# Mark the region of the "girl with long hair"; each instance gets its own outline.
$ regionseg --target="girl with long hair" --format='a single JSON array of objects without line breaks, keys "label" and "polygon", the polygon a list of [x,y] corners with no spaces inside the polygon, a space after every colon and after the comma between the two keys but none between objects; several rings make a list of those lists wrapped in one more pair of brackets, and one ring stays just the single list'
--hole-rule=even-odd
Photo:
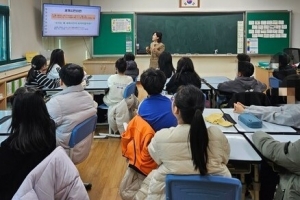
[{"label": "girl with long hair", "polygon": [[177,119],[178,126],[165,129],[162,129],[155,134],[148,146],[148,150],[151,156],[158,165],[159,167],[150,173],[143,182],[142,186],[136,195],[136,199],[165,199],[165,179],[167,174],[189,174],[210,175],[216,175],[228,177],[232,177],[226,165],[228,163],[230,152],[230,147],[227,139],[219,128],[212,126],[207,128],[202,115],[204,108],[204,95],[200,89],[192,85],[188,85],[186,86],[181,86],[174,97],[174,100],[172,106],[173,113]]}]

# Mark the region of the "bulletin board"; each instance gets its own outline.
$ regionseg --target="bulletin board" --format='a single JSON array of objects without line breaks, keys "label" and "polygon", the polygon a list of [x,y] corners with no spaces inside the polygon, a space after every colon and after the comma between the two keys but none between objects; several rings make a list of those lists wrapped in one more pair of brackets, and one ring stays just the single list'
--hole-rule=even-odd
[{"label": "bulletin board", "polygon": [[266,11],[262,12],[258,11],[254,11],[252,12],[246,12],[246,52],[253,54],[274,54],[283,51],[284,48],[290,47],[291,29],[291,11]]},{"label": "bulletin board", "polygon": [[101,56],[118,55],[123,55],[127,52],[135,53],[134,30],[135,18],[133,13],[101,13],[100,20],[100,25],[99,36],[93,37],[93,57]]}]

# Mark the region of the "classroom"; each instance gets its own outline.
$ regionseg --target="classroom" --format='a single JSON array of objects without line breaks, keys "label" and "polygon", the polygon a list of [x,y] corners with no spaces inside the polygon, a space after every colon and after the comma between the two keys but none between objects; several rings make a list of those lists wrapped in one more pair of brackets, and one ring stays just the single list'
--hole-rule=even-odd
[{"label": "classroom", "polygon": [[[25,84],[28,71],[33,67],[26,59],[33,54],[41,54],[46,58],[48,65],[52,49],[63,49],[65,63],[72,63],[83,67],[85,73],[92,77],[84,90],[93,95],[104,95],[103,91],[108,88],[107,83],[109,75],[116,73],[115,63],[127,52],[132,52],[135,56],[135,61],[139,69],[139,76],[134,80],[140,103],[149,95],[140,82],[142,73],[149,69],[150,55],[146,53],[146,46],[150,44],[153,33],[157,31],[163,34],[162,41],[172,56],[174,69],[182,57],[189,57],[193,62],[194,70],[201,78],[201,89],[204,94],[205,107],[202,118],[221,114],[226,121],[234,120],[233,126],[228,127],[224,126],[217,122],[209,122],[205,119],[206,126],[216,125],[226,136],[230,145],[231,151],[226,163],[231,174],[237,174],[236,178],[241,181],[240,199],[262,199],[259,193],[260,187],[264,180],[260,180],[259,175],[260,165],[264,159],[255,144],[252,134],[259,129],[250,128],[239,122],[240,113],[236,113],[236,108],[221,108],[219,104],[219,92],[217,88],[218,84],[228,80],[234,80],[237,76],[238,66],[237,53],[249,53],[254,69],[253,76],[269,89],[273,70],[268,68],[261,68],[259,63],[269,63],[272,56],[286,48],[300,48],[300,0],[294,0],[250,0],[229,0],[225,1],[215,0],[191,0],[195,6],[187,6],[187,0],[154,0],[150,1],[132,0],[123,1],[113,0],[0,0],[0,23],[1,27],[0,34],[0,117],[11,116],[12,98],[17,88]],[[91,140],[91,149],[88,157],[83,161],[77,162],[76,167],[83,182],[90,182],[93,188],[88,191],[88,199],[94,200],[111,199],[122,199],[119,193],[121,181],[129,168],[126,158],[122,156],[124,149],[121,137],[103,137],[97,133],[110,132],[108,126],[97,123],[95,134],[97,136]],[[43,4],[61,4],[68,5],[101,6],[101,11],[99,32],[101,36],[82,36],[78,37],[66,36],[43,36]],[[261,117],[262,127],[258,130],[272,135],[276,140],[283,142],[295,142],[300,139],[299,134],[300,126],[288,123],[278,124]],[[286,27],[282,31],[282,35],[277,38],[260,38],[256,40],[247,40],[253,33],[249,31],[256,21],[265,21],[266,25],[268,20],[274,20]],[[106,28],[114,18],[131,18],[131,30],[126,33],[116,34]],[[2,133],[10,125],[0,118],[0,143],[9,136]],[[248,52],[247,41],[258,41],[257,52]],[[45,90],[48,95],[56,94],[61,88],[55,89],[49,88]],[[95,84],[98,76],[105,79],[101,86]],[[180,21],[182,25],[173,32],[173,25]],[[168,97],[172,102],[176,102],[172,93]],[[296,103],[294,90],[293,100],[286,102]],[[5,21],[4,15],[9,16],[9,21]],[[170,23],[164,23],[164,19],[170,19]],[[203,25],[194,25],[192,20]],[[188,44],[181,46],[177,48],[176,44]],[[200,41],[204,42],[201,46],[196,43]],[[249,188],[249,177],[252,181]],[[3,9],[6,5],[9,9]],[[240,154],[245,155],[242,159]]]}]

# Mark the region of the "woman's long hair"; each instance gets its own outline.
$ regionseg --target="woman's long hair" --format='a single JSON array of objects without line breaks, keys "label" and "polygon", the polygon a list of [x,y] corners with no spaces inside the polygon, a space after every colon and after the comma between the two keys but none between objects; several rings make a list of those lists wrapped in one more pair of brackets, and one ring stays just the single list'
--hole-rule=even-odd
[{"label": "woman's long hair", "polygon": [[204,119],[202,115],[205,105],[204,95],[200,89],[192,85],[187,85],[185,86],[181,86],[178,90],[175,96],[174,105],[179,109],[180,115],[184,123],[190,124],[189,136],[189,140],[192,158],[195,170],[199,170],[201,175],[207,175],[207,168],[206,166],[208,158],[207,152],[208,144],[208,134]]},{"label": "woman's long hair", "polygon": [[33,88],[20,87],[15,93],[12,100],[12,119],[10,127],[10,134],[9,139],[11,148],[15,150],[19,151],[23,153],[28,153],[41,151],[45,149],[49,149],[53,143],[55,145],[55,125],[49,114],[44,101],[42,92]]},{"label": "woman's long hair", "polygon": [[166,78],[170,78],[175,71],[174,66],[173,68],[172,58],[171,54],[168,52],[162,52],[159,57],[158,62],[158,66],[161,71],[163,71],[166,77]]},{"label": "woman's long hair", "polygon": [[196,73],[192,60],[188,57],[182,57],[182,58],[178,60],[176,73],[175,74],[175,81],[182,84],[182,85],[186,85],[191,84],[197,87],[201,88],[201,80],[200,76]]},{"label": "woman's long hair", "polygon": [[54,65],[54,64],[58,64],[61,67],[63,67],[65,64],[64,51],[61,49],[56,49],[54,50],[53,50],[51,54],[49,66],[47,70],[47,75],[50,72]]}]

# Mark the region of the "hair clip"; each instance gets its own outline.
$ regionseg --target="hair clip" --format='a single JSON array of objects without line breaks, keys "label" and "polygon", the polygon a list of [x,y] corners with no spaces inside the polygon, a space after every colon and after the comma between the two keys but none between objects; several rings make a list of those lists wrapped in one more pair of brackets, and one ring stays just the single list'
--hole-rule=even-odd
[{"label": "hair clip", "polygon": [[35,70],[36,66],[36,65],[32,64],[32,66]]}]

